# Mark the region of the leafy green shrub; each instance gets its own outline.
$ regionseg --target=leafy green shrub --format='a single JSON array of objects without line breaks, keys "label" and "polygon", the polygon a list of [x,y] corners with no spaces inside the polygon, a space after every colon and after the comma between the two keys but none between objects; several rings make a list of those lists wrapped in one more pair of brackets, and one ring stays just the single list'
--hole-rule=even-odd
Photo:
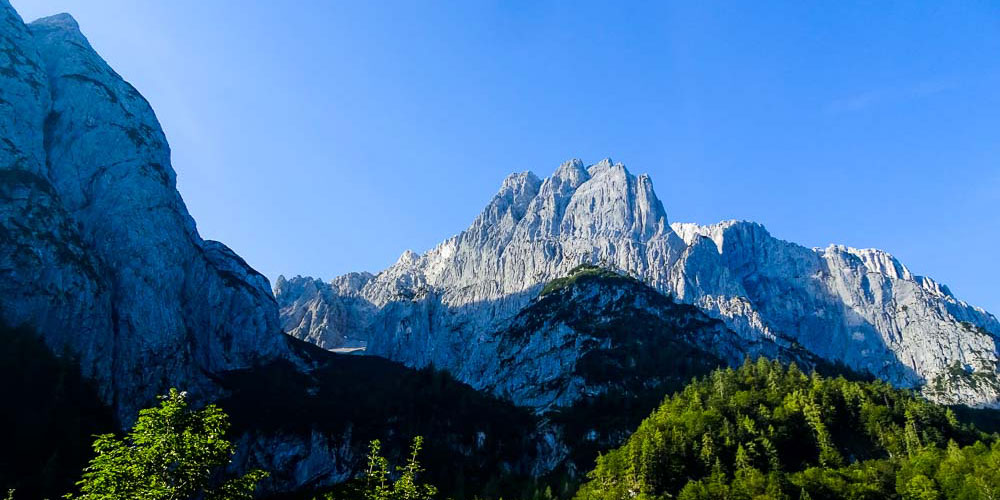
[{"label": "leafy green shrub", "polygon": [[125,438],[119,439],[113,434],[98,435],[93,445],[96,456],[90,462],[78,484],[80,495],[66,495],[67,500],[125,500],[130,499],[163,500],[202,498],[209,500],[251,500],[257,483],[267,474],[256,469],[243,476],[224,481],[219,478],[222,469],[228,464],[233,453],[233,445],[223,437],[229,426],[227,415],[216,406],[210,405],[201,410],[190,410],[185,393],[171,389],[158,407],[141,410],[134,426]]},{"label": "leafy green shrub", "polygon": [[[381,443],[378,439],[370,442],[366,465],[363,478],[353,480],[337,491],[323,495],[324,500],[431,500],[437,495],[437,488],[431,485],[419,483],[418,477],[424,470],[417,459],[423,445],[423,437],[417,436],[413,441],[405,465],[394,471],[387,458],[383,457]],[[396,480],[391,479],[395,474]]]},{"label": "leafy green shrub", "polygon": [[379,440],[373,440],[370,445],[365,481],[366,487],[365,500],[429,500],[433,498],[437,491],[434,486],[418,483],[417,476],[423,470],[419,464],[417,457],[422,446],[423,438],[418,435],[413,441],[410,455],[405,466],[401,468],[401,476],[390,484],[391,467],[386,459],[381,456]]},{"label": "leafy green shrub", "polygon": [[[410,436],[426,437],[421,450],[422,462],[429,465],[424,477],[453,499],[515,497],[524,478],[524,464],[535,452],[534,430],[537,420],[527,411],[461,384],[445,372],[431,368],[412,370],[392,361],[372,356],[337,355],[319,351],[315,356],[317,366],[306,375],[285,361],[224,375],[220,382],[230,395],[217,403],[231,416],[234,433],[247,433],[251,439],[277,434],[308,435],[315,431],[337,436],[349,433],[350,441],[344,444],[362,456],[372,440],[379,439],[390,460],[406,461],[392,452],[407,450]],[[272,470],[272,480],[278,484],[293,480],[292,471]],[[284,498],[310,498],[341,487],[299,492]],[[297,343],[309,352],[321,350],[313,346]],[[363,473],[363,464],[357,463],[354,472]],[[360,500],[358,496],[348,496],[349,500]]]}]

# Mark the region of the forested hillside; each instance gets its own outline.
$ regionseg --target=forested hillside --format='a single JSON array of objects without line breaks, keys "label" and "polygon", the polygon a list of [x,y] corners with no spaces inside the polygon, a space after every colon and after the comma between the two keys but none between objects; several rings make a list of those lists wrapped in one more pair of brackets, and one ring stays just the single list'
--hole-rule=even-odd
[{"label": "forested hillside", "polygon": [[688,385],[684,390],[670,397],[644,421],[623,446],[602,456],[575,498],[582,500],[635,498],[730,499],[869,499],[892,498],[915,499],[963,499],[996,498],[1000,493],[1000,445],[995,434],[989,435],[968,424],[961,423],[951,409],[927,401],[881,382],[860,382],[803,373],[796,367],[762,359],[734,369],[719,370]]},{"label": "forested hillside", "polygon": [[[388,459],[402,461],[414,436],[424,436],[427,442],[420,456],[427,464],[427,479],[440,488],[443,498],[466,499],[475,497],[500,498],[519,493],[530,478],[530,468],[538,452],[538,421],[530,412],[461,384],[444,372],[430,368],[416,371],[378,357],[333,354],[297,340],[294,345],[313,365],[307,374],[284,362],[224,374],[219,382],[230,394],[217,402],[232,418],[232,434],[246,436],[237,442],[236,460],[247,470],[260,468],[270,472],[259,493],[273,494],[282,492],[276,485],[296,482],[304,485],[290,498],[311,498],[313,493],[361,474],[365,467],[365,453],[371,440],[381,440]],[[322,481],[322,476],[301,478],[303,469],[290,466],[269,467],[257,457],[285,449],[305,436],[308,450],[334,448],[336,461],[324,465],[338,481]],[[327,443],[313,436],[338,436]]]}]

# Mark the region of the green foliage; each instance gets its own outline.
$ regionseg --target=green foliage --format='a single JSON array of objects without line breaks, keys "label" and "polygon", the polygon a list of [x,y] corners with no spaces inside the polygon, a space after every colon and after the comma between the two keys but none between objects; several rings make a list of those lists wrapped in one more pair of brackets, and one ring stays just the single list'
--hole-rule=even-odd
[{"label": "green foliage", "polygon": [[599,457],[595,468],[575,497],[582,500],[636,498],[641,500],[674,497],[685,499],[867,499],[890,498],[917,499],[959,499],[994,498],[1000,494],[1000,445],[994,437],[959,422],[952,411],[880,382],[862,382],[804,374],[795,367],[761,359],[736,369],[718,370],[665,400],[639,427],[623,446]]},{"label": "green foliage", "polygon": [[[523,466],[535,453],[534,430],[538,422],[530,412],[461,384],[445,372],[432,369],[413,370],[388,360],[371,356],[334,355],[297,342],[317,364],[307,375],[291,364],[283,362],[227,374],[219,381],[231,394],[217,403],[231,416],[234,433],[247,433],[254,439],[287,434],[309,436],[313,431],[335,436],[350,436],[349,446],[361,457],[372,440],[378,439],[389,460],[394,463],[404,463],[409,436],[425,436],[420,461],[429,465],[421,477],[439,488],[448,497],[453,499],[516,497],[525,479]],[[273,470],[271,480],[278,484],[295,480],[293,470]],[[343,488],[337,486],[295,493],[286,498],[307,498]],[[363,464],[357,464],[357,472],[363,472]]]},{"label": "green foliage", "polygon": [[430,485],[422,485],[417,482],[417,478],[418,474],[424,471],[419,464],[417,458],[418,454],[422,447],[423,439],[421,436],[416,436],[411,447],[411,452],[406,464],[403,469],[401,477],[394,485],[394,490],[400,500],[429,500],[435,495],[437,491],[435,487]]},{"label": "green foliage", "polygon": [[96,456],[90,462],[78,484],[80,495],[67,495],[66,499],[97,500],[124,500],[128,499],[163,500],[202,498],[213,500],[234,500],[251,499],[258,481],[267,475],[261,471],[252,471],[244,476],[224,481],[219,476],[233,454],[233,445],[223,437],[229,426],[227,415],[216,406],[210,405],[201,410],[191,410],[184,394],[172,388],[157,407],[141,410],[134,426],[123,440],[110,433],[98,436],[93,445]]},{"label": "green foliage", "polygon": [[620,280],[637,281],[633,278],[601,267],[586,264],[582,264],[572,269],[567,276],[555,279],[547,283],[540,292],[539,296],[545,296],[567,288],[579,282],[593,279]]},{"label": "green foliage", "polygon": [[364,496],[366,500],[387,500],[393,492],[389,476],[389,465],[388,460],[381,455],[381,443],[377,440],[373,440],[370,444],[367,467],[365,473],[365,485]]},{"label": "green foliage", "polygon": [[957,361],[944,371],[933,378],[927,385],[925,390],[931,394],[940,393],[946,393],[956,387],[969,387],[981,389],[1000,389],[1000,381],[995,373],[989,370],[974,370],[967,368],[961,363]]},{"label": "green foliage", "polygon": [[[717,331],[717,322],[693,306],[679,303],[638,281],[595,266],[579,266],[566,277],[550,282],[547,293],[521,311],[503,337],[502,352],[516,353],[532,342],[550,342],[544,336],[552,324],[564,324],[578,334],[572,338],[582,353],[570,372],[545,382],[547,390],[557,393],[583,381],[594,394],[579,400],[570,406],[550,409],[543,416],[559,429],[563,440],[571,444],[567,458],[543,483],[536,494],[544,494],[545,485],[552,485],[558,498],[567,498],[578,486],[578,471],[589,467],[600,451],[619,445],[662,400],[665,395],[681,388],[695,376],[702,376],[727,363],[712,352],[702,348]],[[572,482],[566,495],[560,490],[567,481]],[[594,300],[594,297],[612,297],[616,300]]]},{"label": "green foliage", "polygon": [[417,459],[423,440],[422,436],[417,436],[412,443],[410,455],[407,460],[406,465],[401,468],[401,473],[398,479],[390,483],[391,468],[387,459],[381,456],[379,440],[373,440],[370,445],[365,481],[366,488],[364,496],[366,500],[431,500],[438,491],[433,486],[419,483],[416,476],[423,471]]},{"label": "green foliage", "polygon": [[[382,455],[381,441],[377,440],[370,441],[368,454],[363,478],[354,481],[337,491],[323,495],[323,500],[433,500],[438,490],[432,485],[419,483],[418,478],[424,470],[417,459],[423,444],[423,437],[417,436],[413,441],[405,465],[394,471],[387,458]],[[396,480],[391,479],[395,474]]]}]

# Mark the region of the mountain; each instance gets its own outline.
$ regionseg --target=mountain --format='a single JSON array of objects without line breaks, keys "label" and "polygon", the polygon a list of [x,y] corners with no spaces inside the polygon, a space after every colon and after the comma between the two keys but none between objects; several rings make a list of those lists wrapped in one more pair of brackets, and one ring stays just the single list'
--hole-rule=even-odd
[{"label": "mountain", "polygon": [[[394,265],[376,274],[351,274],[328,283],[312,278],[278,278],[274,289],[285,328],[290,334],[328,348],[365,346],[365,353],[388,357],[413,367],[436,365],[476,388],[499,388],[494,362],[504,342],[503,333],[522,310],[536,300],[545,283],[566,275],[579,264],[593,264],[621,271],[680,301],[697,306],[748,341],[799,345],[831,362],[839,362],[902,387],[919,387],[935,401],[985,406],[1000,405],[997,338],[1000,324],[992,314],[957,299],[947,287],[912,273],[887,252],[836,246],[814,250],[772,237],[759,223],[731,221],[709,226],[670,223],[648,176],[631,174],[624,165],[607,160],[589,166],[572,159],[543,180],[529,172],[511,175],[470,227],[421,255],[407,250]],[[515,401],[520,394],[506,393]]]},{"label": "mountain", "polygon": [[[274,288],[281,291],[278,296],[286,301],[282,305],[284,313],[281,317],[282,325],[285,331],[325,349],[353,349],[365,346],[365,341],[359,336],[360,330],[355,326],[363,323],[376,312],[374,306],[358,295],[359,290],[374,277],[369,273],[352,273],[339,277],[327,283],[314,279],[296,279],[289,281],[279,275]],[[286,302],[293,297],[294,304]]]},{"label": "mountain", "polygon": [[553,467],[552,463],[562,461],[565,453],[557,444],[553,431],[530,412],[473,389],[444,373],[430,368],[416,371],[389,360],[373,357],[334,355],[304,343],[295,346],[300,356],[311,361],[313,367],[305,372],[288,360],[222,374],[217,378],[227,394],[216,402],[231,416],[237,449],[233,466],[236,471],[260,468],[270,472],[267,492],[295,492],[294,498],[315,498],[311,493],[351,479],[364,470],[369,441],[379,439],[392,456],[405,452],[413,435],[427,437],[421,460],[428,467],[427,478],[450,498],[511,497],[518,487]]},{"label": "mountain", "polygon": [[809,364],[808,355],[769,341],[750,341],[737,336],[721,322],[706,315],[696,307],[678,303],[635,279],[593,266],[581,265],[565,277],[548,283],[537,300],[520,311],[498,336],[497,357],[483,378],[491,382],[485,389],[517,404],[543,412],[606,396],[632,395],[647,391],[659,399],[691,378],[721,366],[737,365],[747,356],[761,355]]},{"label": "mountain", "polygon": [[[67,492],[78,475],[94,433],[129,427],[140,408],[151,406],[172,386],[187,391],[196,404],[219,401],[233,418],[239,450],[233,468],[259,467],[274,473],[262,487],[271,492],[318,488],[344,480],[359,471],[369,439],[406,442],[414,432],[426,436],[428,456],[451,465],[457,477],[439,478],[446,492],[458,487],[475,494],[496,478],[526,476],[550,455],[533,414],[474,390],[439,372],[414,370],[386,360],[334,355],[284,334],[269,281],[222,243],[202,239],[177,190],[168,144],[149,103],[94,51],[71,16],[63,13],[25,25],[7,0],[0,0],[0,340],[5,346],[5,382],[25,385],[5,388],[5,425],[0,431],[0,463],[12,464],[9,473],[0,475],[0,489],[56,496]],[[26,470],[41,463],[45,470]]]},{"label": "mountain", "polygon": [[693,378],[703,376],[720,367],[737,366],[750,356],[765,356],[829,374],[839,369],[824,363],[800,347],[763,340],[746,340],[693,305],[679,303],[633,278],[594,266],[580,265],[565,277],[547,283],[537,299],[518,313],[507,328],[498,333],[497,356],[482,379],[493,381],[482,389],[539,413],[562,445],[564,456],[553,464],[554,477],[564,473],[565,484],[576,484],[580,471],[589,469],[600,452],[619,445],[667,395],[681,388]]},{"label": "mountain", "polygon": [[[24,24],[7,0],[0,2],[0,334],[24,386],[13,388],[9,422],[34,422],[2,429],[4,442],[39,443],[50,427],[75,436],[64,458],[42,452],[27,458],[62,469],[39,472],[37,482],[72,479],[91,432],[124,427],[171,386],[187,390],[196,404],[218,402],[232,416],[239,452],[232,467],[273,471],[264,488],[273,493],[323,488],[359,473],[366,443],[375,437],[399,445],[415,434],[426,435],[428,466],[437,465],[435,483],[457,498],[476,496],[499,483],[580,470],[599,450],[618,445],[663,396],[692,377],[758,353],[820,369],[824,359],[843,362],[903,386],[923,384],[927,393],[942,401],[996,404],[996,318],[955,299],[946,288],[912,274],[885,253],[837,248],[810,250],[769,237],[762,227],[744,222],[716,226],[670,225],[648,177],[632,175],[622,164],[568,162],[544,181],[531,173],[513,174],[470,228],[425,254],[404,253],[396,264],[379,274],[355,273],[327,282],[307,278],[277,279],[274,296],[267,280],[222,243],[202,239],[178,192],[168,144],[149,103],[95,53],[71,16],[63,14]],[[0,462],[25,466],[13,447],[4,447]],[[379,356],[342,356],[327,349],[358,350]]]},{"label": "mountain", "polygon": [[288,340],[283,336],[268,281],[221,243],[201,239],[177,191],[167,143],[149,103],[95,53],[71,16],[62,14],[24,25],[8,2],[1,2],[0,66],[0,130],[3,138],[0,153],[0,316],[9,325],[31,325],[55,352],[73,352],[85,376],[97,381],[101,397],[113,405],[123,420],[134,418],[136,405],[150,401],[167,383],[182,386],[196,394],[211,394],[214,386],[204,374],[246,368],[255,364],[289,356]]}]

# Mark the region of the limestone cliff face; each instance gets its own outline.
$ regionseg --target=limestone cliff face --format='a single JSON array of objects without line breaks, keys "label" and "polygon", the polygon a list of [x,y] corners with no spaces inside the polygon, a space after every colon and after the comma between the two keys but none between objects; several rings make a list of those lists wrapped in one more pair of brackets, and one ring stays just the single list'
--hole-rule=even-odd
[{"label": "limestone cliff face", "polygon": [[[997,382],[998,364],[997,337],[1000,323],[988,312],[956,299],[947,288],[926,277],[915,275],[885,251],[832,245],[821,249],[809,249],[774,238],[759,224],[731,221],[707,227],[675,223],[674,228],[693,246],[699,242],[712,241],[684,262],[686,275],[698,277],[724,270],[738,297],[745,297],[771,330],[783,333],[824,358],[840,360],[851,366],[868,371],[901,387],[923,386],[925,394],[941,402],[997,406],[1000,401],[1000,386]],[[702,285],[695,279],[675,288],[679,296],[725,317],[739,314],[726,306],[727,294]],[[946,379],[956,365],[969,376]]]},{"label": "limestone cliff face", "polygon": [[[481,394],[444,376],[418,372],[381,359],[333,355],[285,335],[269,281],[223,244],[201,238],[176,189],[168,145],[149,103],[95,53],[71,16],[61,14],[25,25],[7,0],[0,0],[0,323],[27,326],[42,337],[55,354],[77,360],[84,375],[97,383],[104,402],[112,406],[124,427],[170,386],[187,390],[197,402],[220,401],[232,417],[239,453],[232,468],[259,467],[274,473],[262,486],[270,492],[329,485],[358,473],[369,439],[407,440],[411,433],[427,436],[429,444],[468,478],[501,470],[526,471],[560,458],[551,452],[536,458],[535,421],[529,412]],[[369,314],[348,298],[372,278],[357,274],[332,289],[347,305],[335,317]],[[339,324],[305,321],[304,325],[342,328]],[[435,393],[429,380],[444,388]],[[404,436],[398,421],[409,425]]]},{"label": "limestone cliff face", "polygon": [[167,143],[149,104],[95,53],[71,16],[57,15],[25,25],[6,1],[0,2],[0,68],[0,235],[0,318],[8,324],[26,324],[40,332],[55,352],[68,352],[78,358],[85,375],[98,381],[103,395],[127,421],[138,405],[149,403],[157,392],[171,385],[182,386],[195,393],[210,393],[214,387],[205,374],[246,367],[287,355],[287,347],[268,281],[221,243],[201,239],[177,191]]},{"label": "limestone cliff face", "polygon": [[[308,278],[294,278],[276,291],[286,323],[318,310],[333,311],[324,319],[294,332],[301,338],[321,339],[328,347],[340,346],[345,332],[367,342],[367,351],[415,366],[433,365],[445,368],[475,387],[497,387],[491,366],[503,341],[502,332],[522,309],[535,300],[542,284],[565,275],[579,263],[598,264],[633,276],[663,293],[703,309],[746,340],[800,345],[824,358],[868,371],[901,387],[923,386],[930,397],[942,401],[995,406],[1000,403],[997,344],[1000,325],[994,316],[955,298],[946,287],[912,273],[885,252],[833,246],[814,250],[774,238],[760,224],[732,221],[710,226],[670,223],[648,177],[632,175],[622,164],[605,160],[589,167],[575,159],[564,164],[543,181],[530,172],[508,176],[497,195],[467,229],[420,256],[407,251],[397,263],[349,291]],[[297,292],[307,280],[318,291],[308,294]]]},{"label": "limestone cliff face", "polygon": [[290,281],[279,276],[274,288],[276,296],[281,298],[279,305],[281,312],[282,325],[285,331],[292,335],[328,349],[365,347],[364,337],[358,337],[358,324],[362,323],[375,312],[374,307],[359,295],[361,288],[374,277],[368,273],[351,273],[327,283],[313,279],[294,279]]}]

